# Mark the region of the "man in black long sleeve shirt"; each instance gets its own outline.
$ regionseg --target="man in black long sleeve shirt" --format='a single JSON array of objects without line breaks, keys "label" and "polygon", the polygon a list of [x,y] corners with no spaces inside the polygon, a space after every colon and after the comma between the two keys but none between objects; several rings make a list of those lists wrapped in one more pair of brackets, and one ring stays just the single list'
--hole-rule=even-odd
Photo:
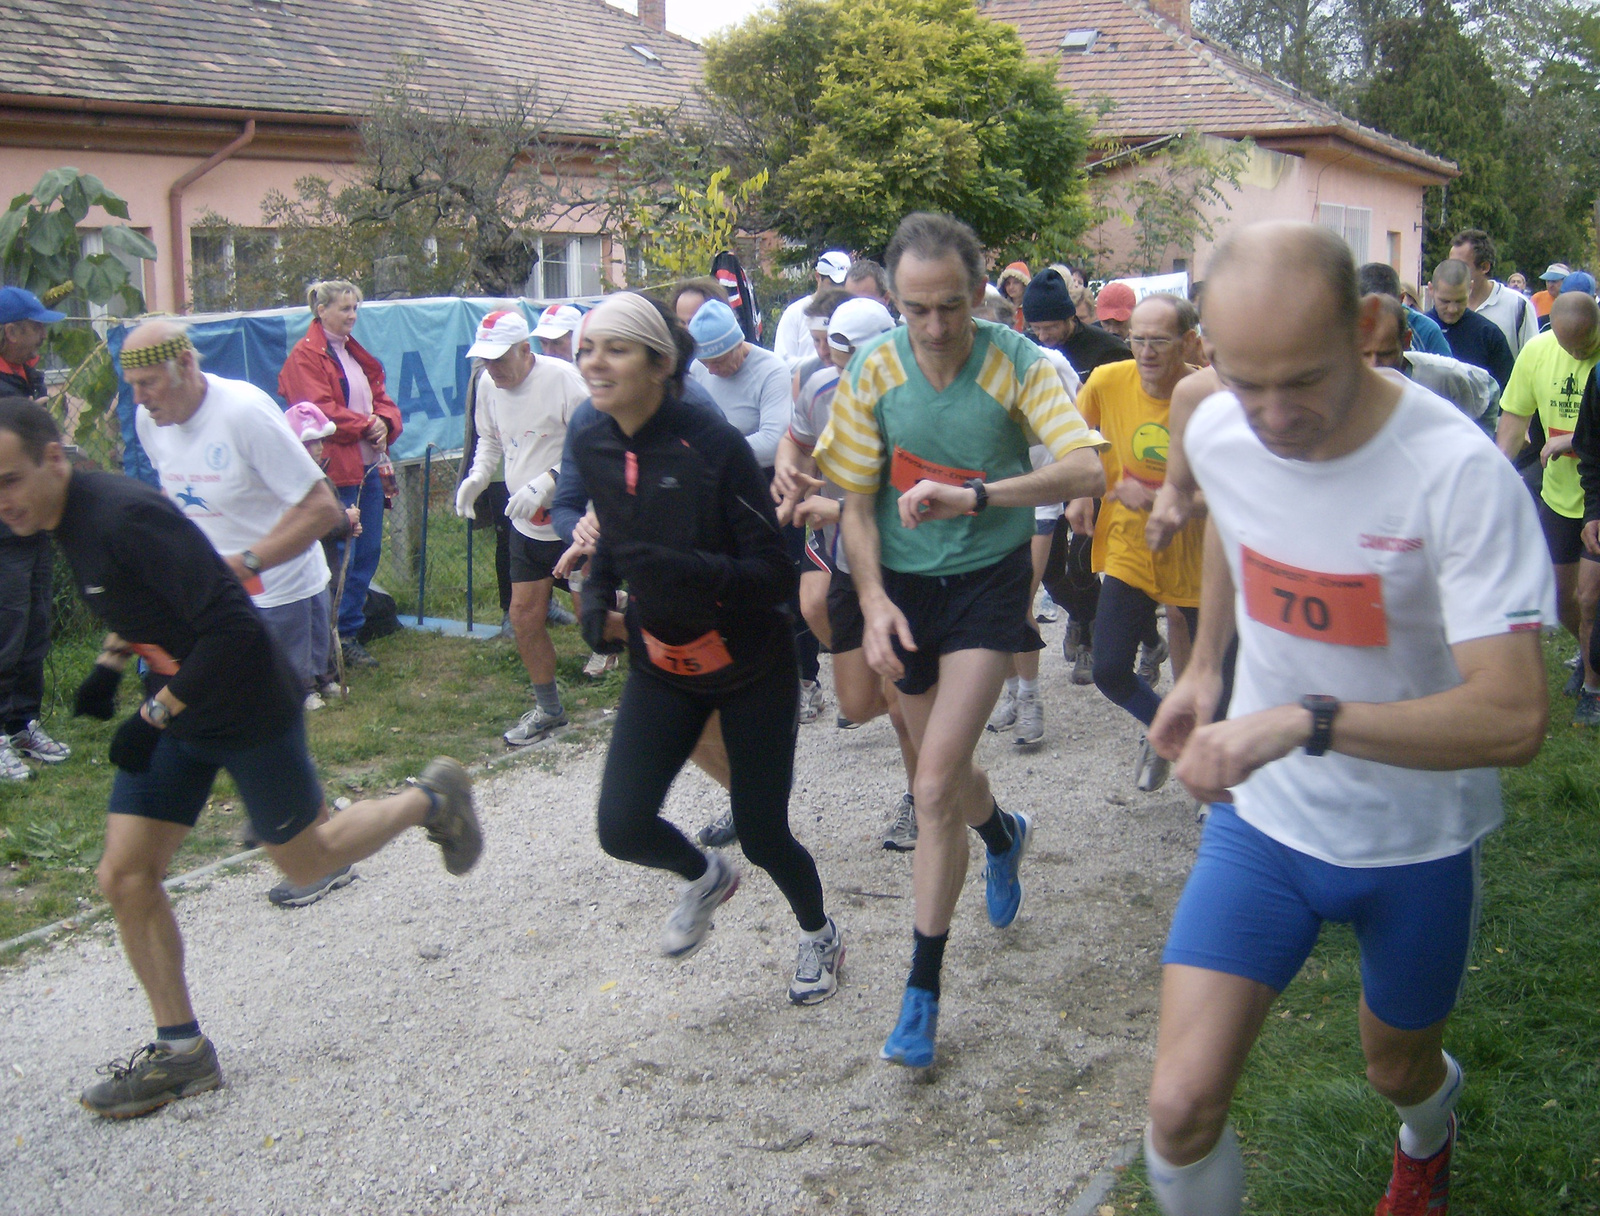
[{"label": "man in black long sleeve shirt", "polygon": [[[424,826],[443,849],[447,869],[462,874],[475,863],[482,844],[468,777],[455,760],[437,759],[401,795],[358,803],[330,821],[306,743],[298,684],[274,646],[238,579],[201,532],[158,492],[126,476],[72,471],[49,413],[30,400],[0,398],[0,520],[21,537],[52,531],[86,603],[114,630],[75,699],[75,712],[110,719],[124,664],[136,653],[148,664],[143,705],[120,725],[111,744],[114,778],[98,882],[113,910],[130,962],[144,987],[157,1023],[156,1039],[83,1093],[83,1105],[103,1117],[131,1117],[221,1084],[216,1052],[198,1028],[184,976],[182,938],[160,881],[197,819],[219,770],[228,770],[268,855],[294,885],[306,884],[372,854],[409,827]],[[150,362],[162,362],[160,344],[150,350]]]}]

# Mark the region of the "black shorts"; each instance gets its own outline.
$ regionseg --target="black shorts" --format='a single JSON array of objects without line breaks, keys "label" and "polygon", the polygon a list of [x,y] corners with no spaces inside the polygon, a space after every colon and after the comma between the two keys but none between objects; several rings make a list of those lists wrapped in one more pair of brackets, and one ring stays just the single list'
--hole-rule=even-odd
[{"label": "black shorts", "polygon": [[1552,564],[1557,566],[1573,564],[1579,560],[1600,561],[1599,557],[1590,554],[1584,546],[1581,538],[1584,522],[1582,518],[1569,518],[1555,511],[1541,498],[1538,504],[1539,517],[1546,541]]},{"label": "black shorts", "polygon": [[308,748],[303,717],[297,716],[293,724],[274,738],[259,743],[237,742],[224,743],[185,741],[164,733],[156,746],[148,772],[136,774],[117,769],[107,811],[193,827],[209,797],[218,771],[226,770],[234,781],[257,838],[268,844],[284,844],[314,822],[323,805],[323,794]]},{"label": "black shorts", "polygon": [[547,541],[530,538],[513,527],[510,533],[510,582],[515,583],[537,582],[553,578],[553,569],[568,548],[561,540]]},{"label": "black shorts", "polygon": [[832,574],[827,597],[827,611],[832,640],[828,653],[839,654],[861,648],[863,643],[864,621],[853,580],[849,574],[835,569]]},{"label": "black shorts", "polygon": [[905,676],[895,684],[906,695],[921,695],[936,685],[939,678],[939,661],[942,654],[969,649],[982,649],[1014,654],[1042,650],[1044,645],[1038,630],[1027,620],[1032,579],[1031,542],[1023,545],[989,567],[954,576],[906,574],[885,569],[882,576],[886,593],[907,619],[917,650],[906,653],[895,640],[894,648],[905,669]]}]

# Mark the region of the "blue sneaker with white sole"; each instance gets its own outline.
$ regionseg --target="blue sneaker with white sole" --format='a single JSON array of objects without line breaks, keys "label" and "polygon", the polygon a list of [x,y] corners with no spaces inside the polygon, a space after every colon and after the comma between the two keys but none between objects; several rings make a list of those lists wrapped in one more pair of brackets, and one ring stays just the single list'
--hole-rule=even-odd
[{"label": "blue sneaker with white sole", "polygon": [[899,1021],[879,1054],[884,1060],[907,1067],[924,1068],[931,1066],[934,1059],[939,1003],[933,993],[925,989],[908,986],[904,994]]},{"label": "blue sneaker with white sole", "polygon": [[987,852],[986,885],[986,901],[989,920],[996,928],[1004,928],[1013,923],[1021,908],[1024,894],[1018,871],[1031,837],[1031,822],[1023,812],[1011,812],[1013,842],[1010,849],[999,855]]}]

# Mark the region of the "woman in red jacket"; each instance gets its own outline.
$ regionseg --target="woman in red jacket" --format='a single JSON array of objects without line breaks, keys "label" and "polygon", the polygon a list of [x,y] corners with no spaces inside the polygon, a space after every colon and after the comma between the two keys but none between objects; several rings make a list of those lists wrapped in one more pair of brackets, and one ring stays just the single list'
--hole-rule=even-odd
[{"label": "woman in red jacket", "polygon": [[345,507],[357,506],[361,520],[360,536],[339,544],[338,558],[343,561],[343,543],[354,545],[338,613],[338,629],[346,666],[376,666],[376,662],[356,638],[365,623],[364,603],[381,556],[385,498],[378,471],[379,462],[403,428],[399,409],[386,392],[383,366],[351,337],[363,293],[349,281],[331,280],[314,283],[307,292],[308,305],[315,315],[305,336],[291,351],[279,377],[279,393],[287,402],[312,402],[335,424],[335,433],[324,440],[327,470]]}]

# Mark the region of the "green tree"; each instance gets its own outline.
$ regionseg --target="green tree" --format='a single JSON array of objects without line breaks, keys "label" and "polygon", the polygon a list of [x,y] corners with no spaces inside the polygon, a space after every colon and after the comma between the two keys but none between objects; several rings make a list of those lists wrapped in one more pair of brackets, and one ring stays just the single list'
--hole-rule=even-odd
[{"label": "green tree", "polygon": [[764,170],[730,189],[725,188],[732,171],[725,166],[712,173],[704,189],[693,188],[680,181],[674,184],[672,195],[659,206],[640,199],[623,215],[618,234],[643,264],[646,283],[705,275],[717,254],[732,247],[741,213],[766,184],[769,176]]},{"label": "green tree", "polygon": [[1361,94],[1359,112],[1362,121],[1457,163],[1462,175],[1448,186],[1428,189],[1425,204],[1424,260],[1430,265],[1448,255],[1449,236],[1465,227],[1481,227],[1504,243],[1515,239],[1515,222],[1507,201],[1505,114],[1507,97],[1478,44],[1464,32],[1459,18],[1445,0],[1424,0],[1421,15],[1387,22],[1378,32],[1376,73]]},{"label": "green tree", "polygon": [[1191,130],[1140,161],[1141,170],[1128,181],[1118,204],[1109,204],[1110,215],[1134,230],[1135,244],[1126,271],[1143,276],[1163,271],[1167,251],[1172,247],[1189,257],[1198,240],[1212,240],[1216,234],[1212,216],[1217,208],[1231,210],[1230,194],[1237,192],[1240,178],[1249,161],[1252,144],[1216,140]]}]

